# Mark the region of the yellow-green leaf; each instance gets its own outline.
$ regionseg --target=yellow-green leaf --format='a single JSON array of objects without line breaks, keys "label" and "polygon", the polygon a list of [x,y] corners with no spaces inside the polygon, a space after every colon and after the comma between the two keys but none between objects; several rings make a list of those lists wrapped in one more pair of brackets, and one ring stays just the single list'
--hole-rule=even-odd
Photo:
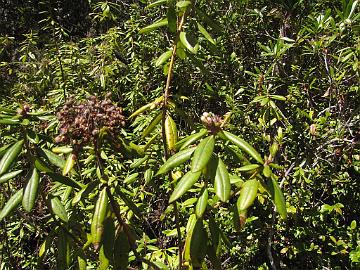
[{"label": "yellow-green leaf", "polygon": [[191,171],[193,172],[197,172],[202,170],[206,165],[210,159],[212,155],[215,143],[215,140],[213,135],[211,135],[201,141],[197,147],[194,153],[193,159],[192,160]]},{"label": "yellow-green leaf", "polygon": [[21,203],[23,195],[23,189],[20,189],[8,200],[3,208],[0,212],[0,221],[4,218],[8,216],[17,206]]},{"label": "yellow-green leaf", "polygon": [[185,193],[196,183],[199,178],[201,174],[201,171],[195,172],[190,171],[184,175],[180,180],[176,186],[171,196],[170,197],[169,202],[171,203],[178,199],[179,198]]},{"label": "yellow-green leaf", "polygon": [[33,168],[33,171],[31,176],[24,190],[24,192],[22,201],[22,205],[25,211],[30,212],[34,206],[38,193],[38,188],[40,177],[38,172],[36,168]]},{"label": "yellow-green leaf", "polygon": [[172,156],[161,166],[159,170],[156,174],[157,175],[163,174],[171,170],[180,165],[186,161],[189,160],[192,154],[195,150],[195,147],[194,147],[187,149],[183,150]]},{"label": "yellow-green leaf", "polygon": [[219,158],[217,163],[217,167],[215,176],[214,187],[216,195],[218,196],[221,201],[225,202],[229,199],[231,190],[231,186],[230,181],[229,174],[225,165],[221,159]]},{"label": "yellow-green leaf", "polygon": [[257,161],[261,164],[265,163],[264,162],[260,154],[249,144],[244,140],[235,135],[225,131],[223,131],[223,135],[224,134],[226,139],[227,139],[236,145],[242,150],[251,156]]},{"label": "yellow-green leaf", "polygon": [[168,19],[166,18],[162,19],[161,19],[157,21],[150,25],[143,28],[139,31],[140,34],[147,33],[155,30],[163,26],[166,26],[168,23]]},{"label": "yellow-green leaf", "polygon": [[253,203],[257,195],[259,185],[258,180],[254,179],[253,179],[246,181],[242,186],[240,193],[240,195],[237,202],[237,207],[239,212],[245,210],[250,207]]},{"label": "yellow-green leaf", "polygon": [[25,140],[20,140],[11,146],[6,152],[2,158],[0,162],[0,176],[7,172],[11,165],[13,163],[20,153],[21,152],[24,141]]}]

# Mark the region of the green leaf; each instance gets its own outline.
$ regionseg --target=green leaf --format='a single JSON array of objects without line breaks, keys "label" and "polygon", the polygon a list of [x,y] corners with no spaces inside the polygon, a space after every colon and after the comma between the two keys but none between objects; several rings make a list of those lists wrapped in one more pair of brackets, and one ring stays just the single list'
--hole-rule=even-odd
[{"label": "green leaf", "polygon": [[204,136],[208,134],[208,133],[207,129],[201,129],[199,132],[188,136],[181,140],[176,143],[175,148],[179,149],[181,150],[194,143],[198,140],[202,138]]},{"label": "green leaf", "polygon": [[149,9],[163,4],[168,2],[168,0],[159,0],[157,1],[156,1],[152,3],[150,3],[147,7],[146,5],[145,9]]},{"label": "green leaf", "polygon": [[141,136],[142,139],[146,137],[147,135],[151,134],[151,133],[160,122],[162,118],[162,111],[161,111],[155,116],[154,117],[149,125],[143,132]]},{"label": "green leaf", "polygon": [[184,175],[180,180],[174,190],[169,200],[169,203],[171,203],[178,199],[179,198],[185,193],[196,183],[199,178],[201,174],[201,171],[195,172],[190,171]]},{"label": "green leaf", "polygon": [[0,177],[0,184],[1,184],[9,180],[14,178],[22,172],[24,170],[15,170],[17,171],[10,172],[5,174]]},{"label": "green leaf", "polygon": [[11,125],[16,125],[20,124],[20,121],[16,119],[0,119],[0,124]]},{"label": "green leaf", "polygon": [[66,146],[62,146],[60,147],[56,147],[52,148],[52,152],[59,154],[64,153],[62,154],[67,154],[72,152],[74,150],[70,147]]},{"label": "green leaf", "polygon": [[206,165],[210,159],[212,155],[215,143],[215,140],[213,135],[211,135],[202,140],[196,148],[192,161],[191,170],[193,172],[197,172],[202,170]]},{"label": "green leaf", "polygon": [[20,189],[9,199],[3,208],[0,213],[0,221],[6,217],[21,203],[23,195],[23,189]]},{"label": "green leaf", "polygon": [[205,188],[204,188],[197,202],[195,210],[195,215],[196,213],[197,218],[201,218],[203,215],[206,209],[208,202],[208,190]]},{"label": "green leaf", "polygon": [[215,177],[214,186],[216,195],[218,196],[221,201],[225,202],[229,199],[231,190],[231,186],[230,181],[229,174],[225,165],[221,159],[219,157]]},{"label": "green leaf", "polygon": [[40,154],[45,158],[52,164],[61,169],[63,169],[63,168],[65,164],[65,160],[61,158],[61,157],[46,149],[42,148],[40,149],[39,150]]},{"label": "green leaf", "polygon": [[189,159],[196,148],[194,147],[191,148],[183,150],[172,156],[161,166],[159,170],[156,174],[157,175],[163,174],[171,170],[180,165]]},{"label": "green leaf", "polygon": [[191,1],[180,1],[176,3],[176,6],[179,8],[184,8],[190,5],[191,5]]},{"label": "green leaf", "polygon": [[169,28],[170,32],[175,33],[177,30],[177,16],[176,12],[175,7],[174,5],[170,5],[167,12],[168,26],[168,30]]},{"label": "green leaf", "polygon": [[13,163],[20,153],[21,152],[24,141],[25,140],[20,140],[11,146],[6,152],[2,158],[0,162],[0,175],[2,175],[7,172],[11,165]]},{"label": "green leaf", "polygon": [[287,216],[286,204],[285,199],[280,187],[275,179],[272,178],[270,183],[269,184],[270,195],[271,195],[273,201],[275,206],[276,206],[276,210],[280,215],[282,218],[286,220]]},{"label": "green leaf", "polygon": [[230,133],[226,131],[223,131],[223,135],[224,134],[226,139],[227,139],[236,145],[242,150],[251,156],[257,161],[261,164],[265,163],[264,162],[260,154],[249,144],[244,140],[235,135]]},{"label": "green leaf", "polygon": [[269,178],[271,176],[272,172],[269,165],[264,165],[263,170],[263,175],[267,178]]},{"label": "green leaf", "polygon": [[195,54],[197,53],[196,46],[194,48],[187,39],[186,34],[185,32],[181,32],[179,37],[181,42],[185,47],[187,49],[192,53]]},{"label": "green leaf", "polygon": [[63,222],[67,223],[68,221],[68,216],[64,206],[63,205],[58,197],[52,197],[50,200],[51,208],[54,214],[60,218]]},{"label": "green leaf", "polygon": [[241,172],[252,171],[260,167],[261,167],[261,165],[255,164],[250,164],[243,166],[237,169]]},{"label": "green leaf", "polygon": [[156,60],[155,65],[157,67],[161,65],[167,61],[171,56],[172,54],[172,50],[169,50],[160,55],[158,59]]},{"label": "green leaf", "polygon": [[207,249],[205,248],[207,245],[207,233],[203,225],[203,220],[199,218],[196,222],[196,223],[192,232],[190,247],[190,254],[192,265],[195,267],[201,267],[201,263],[206,254]]},{"label": "green leaf", "polygon": [[245,210],[250,207],[253,203],[257,195],[259,183],[257,179],[253,179],[245,182],[242,186],[240,193],[240,195],[237,202],[237,207],[239,212]]},{"label": "green leaf", "polygon": [[214,45],[216,45],[216,42],[215,41],[203,26],[199,23],[197,23],[198,28],[200,32],[208,41]]},{"label": "green leaf", "polygon": [[23,198],[22,201],[22,205],[25,211],[30,212],[34,206],[38,193],[38,188],[40,177],[38,172],[36,168],[34,168],[31,176],[24,190]]},{"label": "green leaf", "polygon": [[52,178],[53,180],[61,183],[67,186],[73,187],[79,189],[83,187],[83,185],[70,178],[57,173],[50,172],[46,172],[46,174]]},{"label": "green leaf", "polygon": [[72,170],[75,164],[76,159],[76,155],[71,153],[70,153],[67,158],[65,164],[63,168],[62,175],[65,176]]},{"label": "green leaf", "polygon": [[147,33],[155,30],[163,26],[166,26],[168,23],[168,19],[166,18],[162,19],[161,19],[157,21],[150,25],[143,28],[139,31],[139,34]]}]

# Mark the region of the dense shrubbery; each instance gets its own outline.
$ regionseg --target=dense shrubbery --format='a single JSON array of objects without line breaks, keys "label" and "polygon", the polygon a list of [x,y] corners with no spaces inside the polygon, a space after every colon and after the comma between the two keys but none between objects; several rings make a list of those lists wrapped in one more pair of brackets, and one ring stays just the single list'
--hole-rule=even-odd
[{"label": "dense shrubbery", "polygon": [[0,8],[0,34],[0,269],[283,269],[350,269],[360,267],[360,234],[358,229],[360,206],[360,132],[359,47],[360,17],[358,1],[303,1],[299,0],[255,1],[93,1],[4,1]]}]

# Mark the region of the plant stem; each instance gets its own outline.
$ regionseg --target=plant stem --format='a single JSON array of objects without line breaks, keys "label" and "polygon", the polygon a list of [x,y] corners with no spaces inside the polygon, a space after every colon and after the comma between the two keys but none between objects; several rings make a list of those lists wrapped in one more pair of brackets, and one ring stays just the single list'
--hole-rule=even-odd
[{"label": "plant stem", "polygon": [[[182,16],[177,29],[177,34],[173,46],[172,55],[170,61],[167,77],[166,84],[163,96],[164,96],[163,102],[162,113],[162,132],[164,151],[164,156],[166,160],[169,158],[169,151],[166,143],[165,136],[165,122],[166,118],[167,110],[168,99],[170,94],[170,88],[173,72],[175,62],[177,47],[177,43],[179,39],[180,34],[185,21],[186,11]],[[180,227],[179,213],[178,208],[176,202],[173,203],[174,206],[175,218],[176,227],[178,238],[178,248],[179,266],[181,270],[183,261],[182,256],[182,239]],[[168,173],[169,179],[171,179],[171,173]]]}]

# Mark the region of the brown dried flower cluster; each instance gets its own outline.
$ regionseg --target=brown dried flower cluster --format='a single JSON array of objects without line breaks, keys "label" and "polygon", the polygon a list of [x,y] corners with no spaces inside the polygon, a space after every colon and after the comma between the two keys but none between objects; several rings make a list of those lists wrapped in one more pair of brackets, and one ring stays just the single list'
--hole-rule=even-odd
[{"label": "brown dried flower cluster", "polygon": [[77,145],[85,144],[89,142],[95,142],[101,129],[105,128],[110,132],[115,132],[125,125],[125,119],[122,108],[112,104],[108,94],[104,100],[100,100],[94,96],[90,96],[86,101],[79,103],[80,102],[75,102],[73,98],[69,99],[57,114],[57,118],[60,120],[59,132],[60,134],[54,139],[58,143],[62,142]]},{"label": "brown dried flower cluster", "polygon": [[202,122],[211,133],[214,134],[218,133],[221,129],[221,126],[223,122],[223,119],[219,116],[212,113],[204,112],[200,119],[201,119]]}]

